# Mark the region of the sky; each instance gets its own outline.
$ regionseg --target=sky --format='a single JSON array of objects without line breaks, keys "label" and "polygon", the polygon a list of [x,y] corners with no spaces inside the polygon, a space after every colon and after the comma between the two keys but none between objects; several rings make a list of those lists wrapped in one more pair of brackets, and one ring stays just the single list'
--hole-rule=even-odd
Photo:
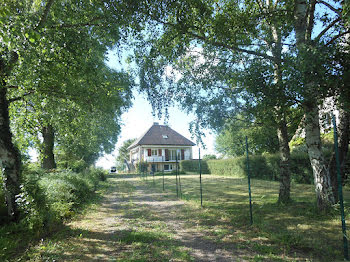
[{"label": "sky", "polygon": [[[155,121],[162,125],[164,124],[164,119],[159,119],[152,115],[152,108],[144,94],[139,94],[136,89],[133,92],[134,98],[132,107],[121,116],[122,124],[121,132],[118,138],[118,142],[113,153],[111,154],[106,154],[97,161],[96,166],[101,167],[108,170],[110,167],[115,165],[115,160],[117,156],[118,148],[122,145],[125,140],[139,137],[151,127]],[[175,107],[171,107],[169,110],[169,117],[167,124],[174,130],[192,141],[196,144],[196,139],[191,134],[189,130],[189,123],[196,118],[193,114],[187,114]],[[215,135],[209,130],[203,130],[206,136],[202,138],[206,148],[200,146],[201,156],[208,154],[216,154],[214,147],[215,139]],[[124,70],[128,70],[127,66],[114,51],[109,52],[107,64],[112,68],[119,70],[124,66]],[[198,145],[193,147],[193,154],[194,158],[198,158]]]}]

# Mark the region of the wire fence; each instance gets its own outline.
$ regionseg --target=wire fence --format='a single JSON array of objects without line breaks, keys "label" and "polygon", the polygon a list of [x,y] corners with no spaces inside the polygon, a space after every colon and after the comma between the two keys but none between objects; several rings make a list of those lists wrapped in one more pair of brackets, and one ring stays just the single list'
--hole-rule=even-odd
[{"label": "wire fence", "polygon": [[[339,205],[336,206],[331,215],[323,215],[318,212],[315,203],[315,193],[313,185],[292,183],[290,192],[293,202],[287,205],[278,205],[280,183],[273,178],[269,180],[256,178],[259,171],[250,166],[249,157],[249,144],[245,139],[247,177],[238,177],[220,176],[216,174],[202,174],[200,150],[198,160],[198,172],[182,174],[179,169],[179,163],[176,158],[175,174],[168,174],[163,171],[159,173],[143,171],[140,175],[148,184],[152,178],[151,185],[168,194],[173,194],[179,199],[195,201],[203,208],[221,212],[223,216],[232,216],[232,223],[239,223],[257,227],[267,233],[271,232],[281,238],[281,241],[290,241],[292,245],[298,246],[300,245],[313,248],[316,244],[320,245],[319,250],[326,248],[332,252],[336,252],[337,256],[342,255],[348,261],[348,239],[346,231],[346,216],[349,212],[350,208],[349,202],[343,200],[350,198],[350,191],[345,189],[344,196],[339,170],[338,173]],[[335,141],[337,141],[337,135],[335,131]],[[337,149],[337,142],[334,147]],[[337,216],[334,212],[339,212]],[[318,243],[314,243],[317,238]],[[252,172],[254,178],[251,178]]]}]

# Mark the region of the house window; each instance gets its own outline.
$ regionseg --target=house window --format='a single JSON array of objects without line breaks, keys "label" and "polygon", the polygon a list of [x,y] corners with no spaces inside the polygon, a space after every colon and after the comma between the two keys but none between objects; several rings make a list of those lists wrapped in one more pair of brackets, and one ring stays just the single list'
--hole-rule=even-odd
[{"label": "house window", "polygon": [[164,171],[171,171],[172,169],[172,165],[171,164],[167,164],[165,165],[164,166]]},{"label": "house window", "polygon": [[162,135],[163,138],[166,139],[168,138],[168,135]]},{"label": "house window", "polygon": [[176,160],[176,156],[177,150],[169,150],[170,156],[170,160]]},{"label": "house window", "polygon": [[152,149],[152,153],[151,151],[152,155],[153,156],[157,156],[157,150],[156,149]]}]

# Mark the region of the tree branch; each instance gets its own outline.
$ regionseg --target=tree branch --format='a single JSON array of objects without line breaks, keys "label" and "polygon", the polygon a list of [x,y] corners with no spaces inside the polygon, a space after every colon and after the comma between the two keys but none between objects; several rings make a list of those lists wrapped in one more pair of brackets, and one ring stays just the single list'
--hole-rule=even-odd
[{"label": "tree branch", "polygon": [[314,40],[316,42],[318,42],[323,35],[330,29],[338,22],[341,21],[341,18],[339,17],[336,19],[325,28],[322,30]]},{"label": "tree branch", "polygon": [[306,35],[307,39],[311,40],[312,30],[314,26],[314,24],[315,10],[317,1],[315,0],[311,0],[310,3],[309,7],[307,11],[307,20]]},{"label": "tree branch", "polygon": [[52,29],[63,28],[74,28],[78,27],[95,26],[103,26],[106,24],[100,23],[92,23],[99,20],[103,18],[101,17],[96,17],[85,23],[69,24],[62,24],[52,25],[51,27]]},{"label": "tree branch", "polygon": [[51,7],[54,1],[55,0],[48,0],[47,4],[46,4],[44,12],[38,24],[35,29],[35,30],[40,29],[44,25],[46,21]]},{"label": "tree branch", "polygon": [[338,36],[333,37],[330,41],[326,43],[326,46],[333,43],[335,41],[339,38],[347,34],[350,34],[350,30],[346,31],[337,35]]},{"label": "tree branch", "polygon": [[317,2],[326,6],[331,10],[339,15],[341,15],[341,9],[337,9],[328,3],[322,0],[318,0]]},{"label": "tree branch", "polygon": [[[266,54],[261,53],[251,50],[249,50],[226,44],[222,42],[214,41],[208,41],[208,39],[204,36],[202,36],[193,32],[189,31],[188,31],[184,33],[186,33],[190,34],[193,37],[199,40],[206,41],[211,44],[218,47],[221,47],[236,51],[243,53],[254,55],[260,57],[273,61],[275,60],[273,56],[270,56]],[[169,26],[174,28],[175,26],[176,28],[177,24],[175,24],[163,21],[149,14],[151,17],[153,19],[159,23]]]},{"label": "tree branch", "polygon": [[21,100],[25,97],[34,93],[35,91],[33,90],[31,91],[30,91],[26,93],[21,96],[9,99],[8,102],[10,103]]},{"label": "tree branch", "polygon": [[189,32],[189,34],[196,38],[200,40],[207,41],[211,44],[215,46],[220,47],[226,48],[231,50],[236,51],[243,53],[249,54],[267,59],[271,61],[273,61],[275,60],[273,56],[270,56],[266,54],[257,52],[252,50],[249,50],[226,44],[221,42],[213,41],[208,41],[205,36],[201,36],[192,32]]}]

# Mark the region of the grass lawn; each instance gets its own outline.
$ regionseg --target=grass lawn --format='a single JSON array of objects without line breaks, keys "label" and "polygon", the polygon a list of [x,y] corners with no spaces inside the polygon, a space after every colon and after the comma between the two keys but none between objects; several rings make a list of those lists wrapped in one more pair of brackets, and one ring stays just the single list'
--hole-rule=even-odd
[{"label": "grass lawn", "polygon": [[[204,244],[202,248],[214,251],[217,247],[228,251],[231,259],[238,261],[343,261],[343,252],[341,226],[339,212],[336,206],[328,215],[317,213],[313,186],[293,184],[291,194],[294,202],[286,206],[277,204],[279,184],[275,182],[252,179],[251,184],[253,208],[253,225],[250,224],[248,192],[246,179],[210,175],[203,175],[203,209],[200,205],[199,176],[195,174],[181,175],[181,198],[186,202],[178,201],[176,195],[176,181],[174,175],[166,175],[164,179],[165,190],[163,192],[163,179],[162,175],[143,177],[136,175],[109,175],[111,176],[107,181],[109,185],[108,190],[101,192],[105,197],[88,208],[88,212],[75,218],[56,233],[29,247],[24,254],[20,254],[15,261],[167,261],[195,261],[191,249],[184,245],[183,239],[191,239],[190,233],[196,234],[191,243],[195,247]],[[349,199],[350,195],[346,190],[344,199]],[[346,201],[347,215],[350,207]],[[160,205],[157,209],[155,205]]]},{"label": "grass lawn", "polygon": [[[251,179],[251,185],[253,208],[253,226],[250,226],[249,205],[247,179],[208,175],[203,175],[202,179],[203,197],[203,209],[198,209],[195,213],[189,210],[187,219],[192,222],[192,226],[200,227],[207,232],[209,238],[222,242],[232,242],[238,245],[248,246],[260,254],[269,256],[273,259],[285,254],[295,254],[296,259],[301,255],[312,260],[330,261],[343,260],[343,247],[340,214],[338,207],[334,207],[330,214],[320,214],[316,209],[314,185],[292,184],[291,195],[293,202],[289,205],[277,205],[279,182]],[[199,174],[187,174],[181,176],[182,199],[188,200],[192,205],[200,206]],[[176,183],[175,176],[165,176],[165,191],[176,193]],[[162,191],[162,177],[157,176],[154,182],[152,176],[143,181],[158,191]],[[344,200],[350,199],[350,194],[349,190],[344,190]],[[349,202],[345,201],[346,215],[349,216]]]}]

